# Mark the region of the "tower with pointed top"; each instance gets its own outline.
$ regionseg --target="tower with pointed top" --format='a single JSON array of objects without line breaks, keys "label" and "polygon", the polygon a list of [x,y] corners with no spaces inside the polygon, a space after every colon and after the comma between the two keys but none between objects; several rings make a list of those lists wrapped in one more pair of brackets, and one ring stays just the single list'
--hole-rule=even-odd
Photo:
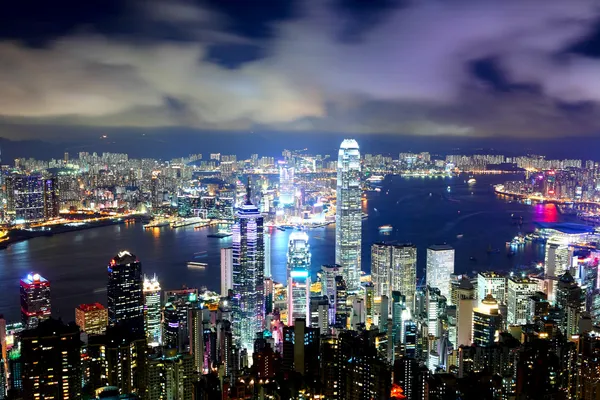
[{"label": "tower with pointed top", "polygon": [[358,143],[352,139],[345,139],[341,145],[338,154],[336,208],[336,251],[335,255],[336,263],[344,267],[344,278],[348,286],[348,290],[354,291],[360,289],[361,255],[362,223],[361,198],[362,193],[361,184],[361,177],[360,154]]},{"label": "tower with pointed top", "polygon": [[257,332],[262,331],[264,320],[264,276],[265,262],[263,217],[257,207],[252,203],[251,198],[250,182],[247,184],[247,199],[244,205],[237,210],[235,217],[235,222],[232,228],[232,247],[233,259],[232,270],[233,292],[232,307],[234,316],[233,323],[233,330],[234,338],[239,346],[247,349],[250,354],[252,353],[254,339]]}]

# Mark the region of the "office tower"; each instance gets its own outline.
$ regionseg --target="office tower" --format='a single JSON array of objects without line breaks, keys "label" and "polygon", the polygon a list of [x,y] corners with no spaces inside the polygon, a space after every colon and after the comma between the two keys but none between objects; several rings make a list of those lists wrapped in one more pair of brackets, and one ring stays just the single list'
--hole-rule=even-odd
[{"label": "office tower", "polygon": [[436,338],[440,336],[441,332],[439,328],[439,316],[443,314],[445,309],[446,299],[438,288],[427,286],[426,295],[426,310],[427,320],[428,334]]},{"label": "office tower", "polygon": [[378,328],[380,332],[387,332],[388,325],[389,311],[390,308],[389,303],[389,298],[385,295],[381,297],[379,303],[379,310],[377,320],[378,324]]},{"label": "office tower", "polygon": [[25,329],[31,329],[36,327],[40,321],[50,318],[51,313],[50,292],[50,282],[36,273],[32,273],[20,280],[21,317]]},{"label": "office tower", "polygon": [[391,269],[392,261],[391,246],[383,243],[374,243],[371,247],[371,278],[374,288],[374,295],[378,297],[385,295],[390,296],[391,292]]},{"label": "office tower", "polygon": [[455,251],[450,245],[434,245],[427,248],[426,281],[428,286],[439,289],[442,295],[449,299],[450,297],[450,279],[452,274],[454,274],[454,259]]},{"label": "office tower", "polygon": [[338,356],[338,382],[339,392],[338,399],[359,400],[388,399],[391,389],[391,371],[387,364],[387,361],[380,356],[375,345],[375,337],[371,331],[358,332],[352,331],[345,331],[340,333],[338,341]]},{"label": "office tower", "polygon": [[60,203],[59,198],[57,178],[52,177],[43,179],[43,192],[44,214],[44,218],[47,219],[55,218],[59,217],[59,207]]},{"label": "office tower", "polygon": [[233,288],[233,250],[230,246],[226,248],[221,248],[220,252],[221,272],[221,296],[225,297],[228,296],[229,290]]},{"label": "office tower", "polygon": [[537,282],[529,278],[514,276],[507,279],[507,323],[511,325],[522,325],[527,323],[527,312],[529,297],[535,293],[537,289]]},{"label": "office tower", "polygon": [[283,366],[289,371],[294,371],[299,373],[308,378],[312,375],[318,378],[319,372],[319,366],[320,340],[319,329],[307,327],[305,318],[296,319],[293,326],[284,327],[283,358]]},{"label": "office tower", "polygon": [[461,299],[476,299],[477,293],[474,286],[470,279],[466,276],[458,276],[457,279],[453,279],[451,282],[451,304],[456,305],[458,310],[458,306]]},{"label": "office tower", "polygon": [[263,329],[264,315],[264,259],[263,218],[257,207],[252,204],[250,200],[251,196],[248,184],[247,201],[237,212],[232,230],[233,266],[233,293],[234,333],[236,342],[243,348],[252,350],[255,334]]},{"label": "office tower", "polygon": [[501,329],[502,319],[498,309],[498,303],[494,298],[492,294],[488,293],[477,308],[473,309],[473,326],[472,331],[473,337],[472,342],[477,345],[482,346],[492,346],[498,339],[499,332]]},{"label": "office tower", "polygon": [[347,297],[347,286],[343,276],[336,276],[335,279],[336,290],[335,291],[335,316],[334,323],[337,327],[342,328],[346,328],[348,320],[349,312],[348,307],[346,303]]},{"label": "office tower", "polygon": [[310,268],[311,258],[310,247],[308,243],[308,235],[304,232],[292,232],[289,238],[287,258],[288,288],[288,325],[292,325],[297,318],[301,318],[308,319],[308,315],[310,295]]},{"label": "office tower", "polygon": [[36,328],[24,331],[21,335],[21,350],[23,395],[25,399],[80,399],[82,395],[81,390],[82,373],[81,368],[81,345],[79,328],[75,324],[65,325],[60,321],[51,319],[40,322]]},{"label": "office tower", "polygon": [[208,335],[210,335],[210,310],[206,308],[193,308],[189,310],[188,318],[190,345],[190,353],[193,358],[193,363],[194,369],[198,374],[202,375],[211,365],[208,354],[205,355],[206,340]]},{"label": "office tower", "polygon": [[404,321],[404,335],[403,340],[405,351],[405,356],[408,358],[416,358],[417,354],[417,346],[418,334],[416,322],[409,320]]},{"label": "office tower", "polygon": [[327,296],[330,304],[330,322],[331,324],[335,323],[336,303],[336,276],[343,276],[343,267],[334,264],[332,265],[322,265],[320,273],[321,287],[321,293],[323,296]]},{"label": "office tower", "polygon": [[107,294],[109,325],[112,326],[121,325],[125,326],[129,329],[138,333],[143,333],[144,325],[143,280],[141,263],[136,257],[127,251],[121,251],[111,260],[108,266],[108,277]]},{"label": "office tower", "polygon": [[194,303],[197,301],[199,293],[197,288],[189,288],[184,285],[181,289],[169,290],[164,290],[164,303],[174,303],[181,304],[187,302]]},{"label": "office tower", "polygon": [[280,205],[285,206],[293,205],[295,200],[294,173],[294,167],[289,165],[283,161],[279,161],[279,201]]},{"label": "office tower", "polygon": [[506,304],[506,276],[492,271],[487,271],[478,273],[477,278],[477,298],[480,305],[487,295],[491,294],[498,304]]},{"label": "office tower", "polygon": [[327,334],[329,330],[329,322],[330,318],[329,307],[329,299],[325,296],[320,297],[314,297],[310,298],[310,326],[313,328],[318,328],[321,335]]},{"label": "office tower", "polygon": [[265,278],[272,278],[271,263],[271,237],[270,233],[266,232],[264,232],[263,240],[264,240],[265,265],[265,272],[264,274]]},{"label": "office tower", "polygon": [[102,346],[104,350],[104,363],[106,366],[104,373],[107,378],[108,385],[117,387],[121,393],[134,393],[144,398],[147,388],[147,360],[148,350],[146,338],[134,332],[127,330],[126,326],[108,327]]},{"label": "office tower", "polygon": [[478,303],[473,297],[471,298],[463,298],[458,300],[457,309],[457,340],[456,347],[461,346],[469,346],[472,342],[472,330],[473,326],[472,322],[473,318],[473,310],[477,307]]},{"label": "office tower", "polygon": [[562,316],[559,327],[562,333],[568,337],[579,333],[579,320],[585,308],[585,294],[581,287],[576,282],[569,272],[565,272],[560,278],[557,285],[556,296],[556,306],[562,310]]},{"label": "office tower", "polygon": [[338,155],[337,175],[336,216],[336,263],[343,266],[344,277],[350,292],[360,289],[362,221],[361,200],[362,191],[361,184],[361,175],[360,154],[357,142],[352,139],[345,139],[341,144]]},{"label": "office tower", "polygon": [[44,181],[41,176],[33,175],[10,175],[6,180],[7,202],[7,211],[14,216],[14,223],[25,223],[39,221],[43,220],[45,215],[44,198]]},{"label": "office tower", "polygon": [[89,335],[99,335],[104,334],[108,325],[108,311],[104,306],[99,303],[93,303],[91,304],[83,304],[78,306],[75,310],[75,321],[81,330]]},{"label": "office tower", "polygon": [[273,278],[265,278],[265,284],[264,282],[265,292],[265,315],[270,315],[273,311],[273,303],[274,287],[274,283],[272,279]]},{"label": "office tower", "polygon": [[156,346],[162,344],[162,331],[161,320],[162,316],[161,289],[159,282],[156,275],[151,278],[144,276],[143,289],[144,313],[144,327],[148,344],[152,346]]},{"label": "office tower", "polygon": [[148,389],[146,399],[151,400],[174,399],[185,400],[192,400],[193,382],[197,380],[198,375],[194,372],[192,355],[186,354],[178,354],[175,349],[168,349],[161,355],[153,355],[149,357],[148,364]]},{"label": "office tower", "polygon": [[412,312],[414,311],[414,300],[416,291],[417,277],[417,250],[416,246],[409,244],[395,245],[391,247],[391,290],[400,292],[405,298],[405,303],[408,309]]},{"label": "office tower", "polygon": [[180,318],[180,313],[175,304],[171,303],[167,303],[164,307],[163,312],[163,344],[165,348],[171,348],[179,350],[182,346],[182,342],[183,340],[181,330],[182,330]]}]

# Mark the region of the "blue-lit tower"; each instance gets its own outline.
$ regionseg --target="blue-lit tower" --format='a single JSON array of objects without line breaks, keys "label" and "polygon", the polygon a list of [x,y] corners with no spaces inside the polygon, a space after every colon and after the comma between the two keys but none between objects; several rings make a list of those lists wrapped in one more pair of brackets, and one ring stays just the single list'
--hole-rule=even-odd
[{"label": "blue-lit tower", "polygon": [[288,290],[288,325],[293,325],[296,318],[302,318],[309,320],[308,315],[310,296],[310,270],[311,256],[310,247],[308,243],[308,236],[305,232],[295,231],[290,234],[288,247],[287,262]]},{"label": "blue-lit tower", "polygon": [[233,278],[233,297],[232,302],[234,338],[241,347],[247,349],[251,354],[256,333],[263,330],[264,314],[264,276],[265,262],[263,218],[259,210],[251,201],[249,185],[247,187],[247,202],[236,211],[235,222],[232,228]]},{"label": "blue-lit tower", "polygon": [[361,198],[362,194],[361,181],[360,153],[358,143],[352,139],[345,139],[341,144],[338,155],[337,175],[336,216],[336,246],[335,251],[336,263],[344,267],[344,277],[349,291],[354,291],[360,289],[361,255],[361,235],[362,221]]}]

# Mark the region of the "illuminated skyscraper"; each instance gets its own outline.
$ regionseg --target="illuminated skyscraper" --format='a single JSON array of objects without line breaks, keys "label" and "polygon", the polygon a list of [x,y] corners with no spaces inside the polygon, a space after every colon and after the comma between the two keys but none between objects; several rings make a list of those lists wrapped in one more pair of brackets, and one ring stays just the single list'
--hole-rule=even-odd
[{"label": "illuminated skyscraper", "polygon": [[485,272],[480,272],[477,277],[477,282],[478,304],[480,305],[487,295],[491,294],[498,304],[506,304],[506,276],[492,271],[487,271]]},{"label": "illuminated skyscraper", "polygon": [[20,223],[44,220],[45,213],[44,200],[45,189],[44,180],[41,176],[31,175],[13,175],[6,178],[7,201],[7,208],[9,213],[13,213],[15,222]]},{"label": "illuminated skyscraper", "polygon": [[50,282],[35,272],[20,280],[21,313],[23,325],[27,329],[31,329],[37,327],[39,321],[45,320],[49,318],[51,314],[50,291]]},{"label": "illuminated skyscraper", "polygon": [[140,261],[133,255],[127,251],[121,251],[111,260],[108,266],[108,275],[107,298],[109,322],[110,326],[122,325],[137,333],[143,333],[144,323],[143,285],[142,268]]},{"label": "illuminated skyscraper", "polygon": [[527,310],[529,299],[529,297],[535,293],[537,289],[537,282],[527,277],[515,277],[509,277],[507,281],[507,323],[511,325],[522,325],[527,323]]},{"label": "illuminated skyscraper", "polygon": [[144,302],[144,328],[149,345],[160,345],[162,341],[161,310],[161,288],[156,276],[149,278],[144,276],[143,292]]},{"label": "illuminated skyscraper", "polygon": [[107,309],[99,303],[94,303],[92,304],[82,304],[77,307],[75,311],[75,321],[81,330],[89,335],[100,335],[105,333],[108,323],[108,316]]},{"label": "illuminated skyscraper", "polygon": [[362,222],[361,199],[361,171],[359,147],[356,141],[352,139],[345,139],[341,144],[338,155],[337,176],[336,227],[336,264],[344,266],[344,276],[349,290],[354,291],[360,289],[361,255],[361,236]]},{"label": "illuminated skyscraper", "polygon": [[311,258],[310,247],[308,243],[308,235],[304,232],[291,232],[289,239],[287,262],[288,286],[288,325],[293,325],[296,318],[302,318],[309,321],[309,314],[308,316],[310,296],[310,268]]},{"label": "illuminated skyscraper", "polygon": [[279,201],[282,206],[293,205],[295,197],[294,195],[295,191],[294,184],[294,167],[280,161],[279,164]]},{"label": "illuminated skyscraper", "polygon": [[374,243],[371,247],[371,279],[374,286],[374,295],[378,297],[385,295],[390,296],[391,292],[390,286],[391,282],[390,278],[391,272],[391,246],[383,243]]},{"label": "illuminated skyscraper", "polygon": [[450,277],[454,272],[454,259],[455,251],[450,245],[434,245],[427,248],[426,282],[428,286],[439,289],[442,295],[448,299],[451,298],[450,293]]},{"label": "illuminated skyscraper", "polygon": [[252,352],[255,334],[263,329],[264,315],[264,260],[263,218],[258,209],[250,200],[250,191],[248,190],[246,203],[237,210],[234,224],[232,228],[233,268],[233,297],[232,301],[234,332],[235,339],[240,346]]},{"label": "illuminated skyscraper", "polygon": [[226,248],[221,248],[220,252],[221,254],[220,260],[221,264],[221,296],[225,297],[228,295],[228,291],[233,287],[232,277],[233,263],[233,250],[230,246]]},{"label": "illuminated skyscraper", "polygon": [[415,246],[409,244],[403,245],[392,245],[380,243],[372,244],[372,252],[371,275],[375,290],[375,296],[379,297],[385,295],[391,298],[393,291],[399,291],[406,299],[406,303],[413,312],[416,287],[416,276],[417,250]]},{"label": "illuminated skyscraper", "polygon": [[502,319],[498,309],[498,303],[494,298],[492,294],[488,293],[485,298],[480,301],[480,305],[473,310],[473,320],[472,331],[473,337],[472,342],[477,345],[482,346],[492,346],[498,339],[498,335],[501,328]]}]

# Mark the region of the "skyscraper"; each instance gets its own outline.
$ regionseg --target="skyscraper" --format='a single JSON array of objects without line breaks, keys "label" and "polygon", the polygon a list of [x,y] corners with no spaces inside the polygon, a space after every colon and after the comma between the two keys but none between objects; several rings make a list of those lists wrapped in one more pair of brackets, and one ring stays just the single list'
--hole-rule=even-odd
[{"label": "skyscraper", "polygon": [[50,292],[50,282],[35,272],[20,280],[21,313],[23,325],[27,329],[31,329],[36,327],[40,321],[50,318],[51,313]]},{"label": "skyscraper", "polygon": [[44,181],[41,176],[31,175],[13,175],[6,178],[7,202],[7,208],[9,213],[13,213],[15,222],[20,223],[44,220],[45,215],[44,198]]},{"label": "skyscraper", "polygon": [[361,183],[361,171],[359,147],[356,141],[352,139],[345,139],[341,144],[338,155],[337,175],[336,226],[336,264],[344,266],[344,276],[349,290],[354,291],[360,289],[361,255],[361,234],[362,222],[361,199],[362,192]]},{"label": "skyscraper", "polygon": [[529,297],[535,293],[537,289],[537,282],[527,277],[509,277],[507,281],[507,323],[514,325],[522,325],[527,323],[527,312]]},{"label": "skyscraper", "polygon": [[144,276],[143,290],[144,306],[144,328],[149,345],[160,345],[162,341],[161,311],[162,307],[161,300],[161,289],[160,284],[156,276],[149,278]]},{"label": "skyscraper", "polygon": [[36,328],[24,331],[21,337],[21,355],[23,366],[23,398],[30,399],[81,399],[81,388],[82,375],[81,368],[81,345],[79,328],[75,324],[65,325],[59,320],[49,319],[40,323]]},{"label": "skyscraper", "polygon": [[107,296],[109,323],[111,326],[122,325],[137,333],[143,333],[144,323],[143,285],[142,268],[140,261],[133,255],[127,251],[121,251],[111,260],[108,266],[108,275]]},{"label": "skyscraper", "polygon": [[233,287],[232,277],[233,261],[233,250],[230,246],[226,248],[221,248],[220,252],[221,274],[221,296],[225,297],[228,295],[228,291]]},{"label": "skyscraper", "polygon": [[295,198],[294,194],[295,190],[294,185],[294,167],[289,165],[284,161],[279,161],[279,201],[282,206],[293,205]]},{"label": "skyscraper", "polygon": [[477,277],[477,285],[478,301],[480,305],[487,295],[491,294],[498,304],[506,304],[506,276],[492,271],[488,271],[484,272],[480,272]]},{"label": "skyscraper", "polygon": [[378,297],[385,295],[390,296],[391,292],[391,246],[383,243],[374,243],[371,247],[371,279],[374,286],[374,295]]},{"label": "skyscraper", "polygon": [[250,200],[250,189],[248,184],[247,200],[245,204],[237,210],[234,224],[232,228],[233,270],[233,294],[232,305],[234,316],[234,335],[238,344],[251,352],[256,332],[262,331],[264,319],[264,261],[263,218],[258,209]]},{"label": "skyscraper", "polygon": [[416,288],[416,274],[417,250],[415,246],[410,244],[398,245],[392,245],[380,243],[372,244],[372,261],[371,273],[372,279],[375,289],[375,296],[379,297],[385,295],[391,298],[393,291],[399,291],[405,296],[408,307],[411,311],[414,311],[414,299]]},{"label": "skyscraper", "polygon": [[451,298],[450,293],[450,277],[454,272],[454,259],[455,251],[450,245],[434,245],[427,248],[426,282],[428,286],[439,289],[442,295],[448,299]]},{"label": "skyscraper", "polygon": [[473,310],[473,324],[472,331],[473,337],[472,342],[477,345],[482,346],[492,346],[498,339],[498,335],[501,328],[502,319],[498,309],[498,303],[494,298],[492,294],[488,293],[484,299],[480,302],[480,306]]},{"label": "skyscraper", "polygon": [[75,321],[81,330],[89,335],[100,335],[105,333],[108,323],[108,315],[107,310],[101,303],[95,303],[91,304],[80,304],[75,310]]},{"label": "skyscraper", "polygon": [[309,320],[308,312],[309,308],[310,292],[310,268],[311,258],[310,247],[308,243],[308,235],[304,232],[291,232],[289,239],[287,261],[288,287],[288,325],[293,325],[296,318],[302,318]]}]

